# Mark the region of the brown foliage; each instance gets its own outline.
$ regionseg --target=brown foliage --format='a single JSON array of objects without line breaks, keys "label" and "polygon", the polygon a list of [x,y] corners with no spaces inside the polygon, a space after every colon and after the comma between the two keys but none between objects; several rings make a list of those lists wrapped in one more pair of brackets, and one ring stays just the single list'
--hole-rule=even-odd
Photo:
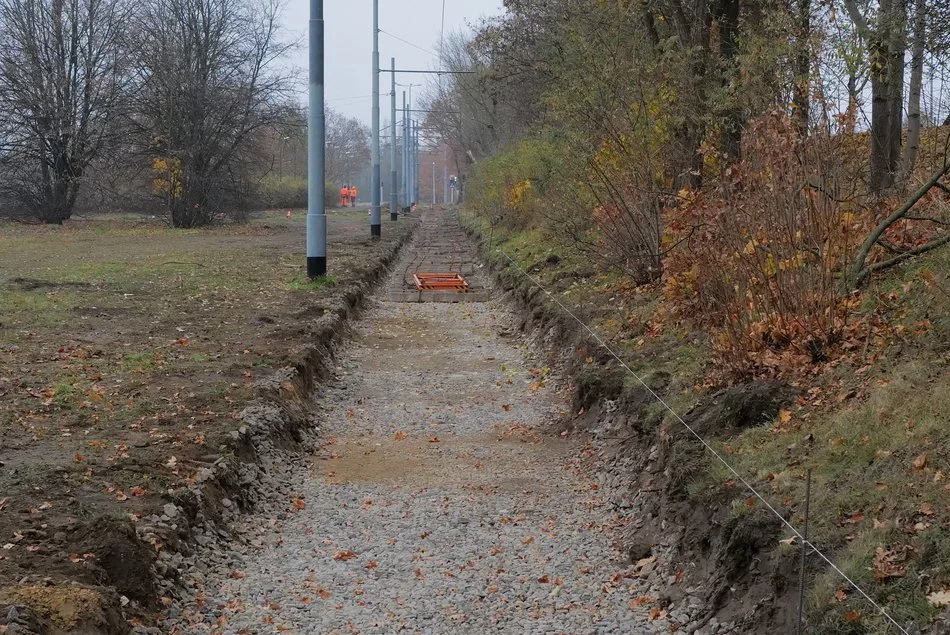
[{"label": "brown foliage", "polygon": [[666,262],[665,290],[680,314],[708,326],[714,333],[714,347],[726,371],[739,376],[778,374],[784,369],[822,362],[834,356],[847,331],[850,312],[857,302],[837,280],[866,232],[865,214],[856,207],[855,176],[849,172],[847,155],[834,135],[818,134],[803,141],[795,124],[780,112],[752,123],[744,139],[742,161],[726,170],[715,190],[698,194],[684,192],[684,202],[668,216],[667,244],[682,241],[682,248],[673,250]]}]

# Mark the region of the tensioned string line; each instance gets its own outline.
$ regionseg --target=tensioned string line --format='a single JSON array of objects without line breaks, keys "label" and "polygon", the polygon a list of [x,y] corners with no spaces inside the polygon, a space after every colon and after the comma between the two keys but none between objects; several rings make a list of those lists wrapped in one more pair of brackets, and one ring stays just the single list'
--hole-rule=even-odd
[{"label": "tensioned string line", "polygon": [[632,376],[694,437],[740,482],[807,548],[816,554],[873,606],[877,609],[886,620],[904,635],[910,635],[908,631],[898,623],[888,610],[876,601],[850,577],[778,512],[760,492],[754,487],[714,448],[698,433],[658,394],[591,328],[574,314],[571,310],[558,300],[556,296],[533,277],[505,252],[499,249],[498,253],[502,254],[510,263],[575,321]]}]

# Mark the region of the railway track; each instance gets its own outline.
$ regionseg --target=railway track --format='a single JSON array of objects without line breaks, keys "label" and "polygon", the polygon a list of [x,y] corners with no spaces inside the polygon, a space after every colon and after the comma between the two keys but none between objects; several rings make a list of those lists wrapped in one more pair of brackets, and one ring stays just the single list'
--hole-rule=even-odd
[{"label": "railway track", "polygon": [[[461,225],[457,208],[443,208],[435,207],[422,212],[421,225],[412,243],[406,248],[398,270],[391,280],[386,300],[396,302],[483,302],[489,298],[489,283],[472,242]],[[466,284],[459,290],[452,289],[420,290],[416,279],[425,279],[427,274],[442,274],[461,277]]]}]

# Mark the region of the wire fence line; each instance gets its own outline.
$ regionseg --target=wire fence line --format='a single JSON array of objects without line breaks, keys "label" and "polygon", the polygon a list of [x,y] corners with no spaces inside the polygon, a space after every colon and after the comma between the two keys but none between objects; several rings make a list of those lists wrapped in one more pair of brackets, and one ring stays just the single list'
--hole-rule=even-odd
[{"label": "wire fence line", "polygon": [[523,276],[529,280],[578,324],[605,350],[667,411],[749,491],[755,498],[759,500],[804,547],[815,554],[854,589],[886,619],[888,623],[904,635],[910,635],[907,629],[900,625],[886,608],[876,601],[835,563],[794,526],[744,477],[708,442],[691,426],[624,361],[604,339],[560,301],[553,293],[544,286],[510,256],[498,248],[497,253],[503,255]]}]

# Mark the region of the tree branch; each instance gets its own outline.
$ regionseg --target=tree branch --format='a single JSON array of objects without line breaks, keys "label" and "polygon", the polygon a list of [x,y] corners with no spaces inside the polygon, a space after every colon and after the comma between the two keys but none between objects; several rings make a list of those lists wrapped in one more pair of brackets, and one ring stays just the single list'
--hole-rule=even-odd
[{"label": "tree branch", "polygon": [[[897,210],[880,223],[867,237],[861,247],[850,274],[852,287],[857,288],[868,276],[873,267],[866,267],[867,259],[872,249],[886,231],[896,222],[906,216],[913,206],[930,191],[946,173],[950,171],[950,163],[945,159],[943,166],[934,173],[929,180],[925,183]],[[911,250],[908,254],[912,255],[915,250]]]},{"label": "tree branch", "polygon": [[857,278],[855,286],[863,284],[871,274],[894,266],[917,255],[930,251],[950,242],[950,233],[939,238],[917,247],[883,262],[873,264],[861,271]]}]

